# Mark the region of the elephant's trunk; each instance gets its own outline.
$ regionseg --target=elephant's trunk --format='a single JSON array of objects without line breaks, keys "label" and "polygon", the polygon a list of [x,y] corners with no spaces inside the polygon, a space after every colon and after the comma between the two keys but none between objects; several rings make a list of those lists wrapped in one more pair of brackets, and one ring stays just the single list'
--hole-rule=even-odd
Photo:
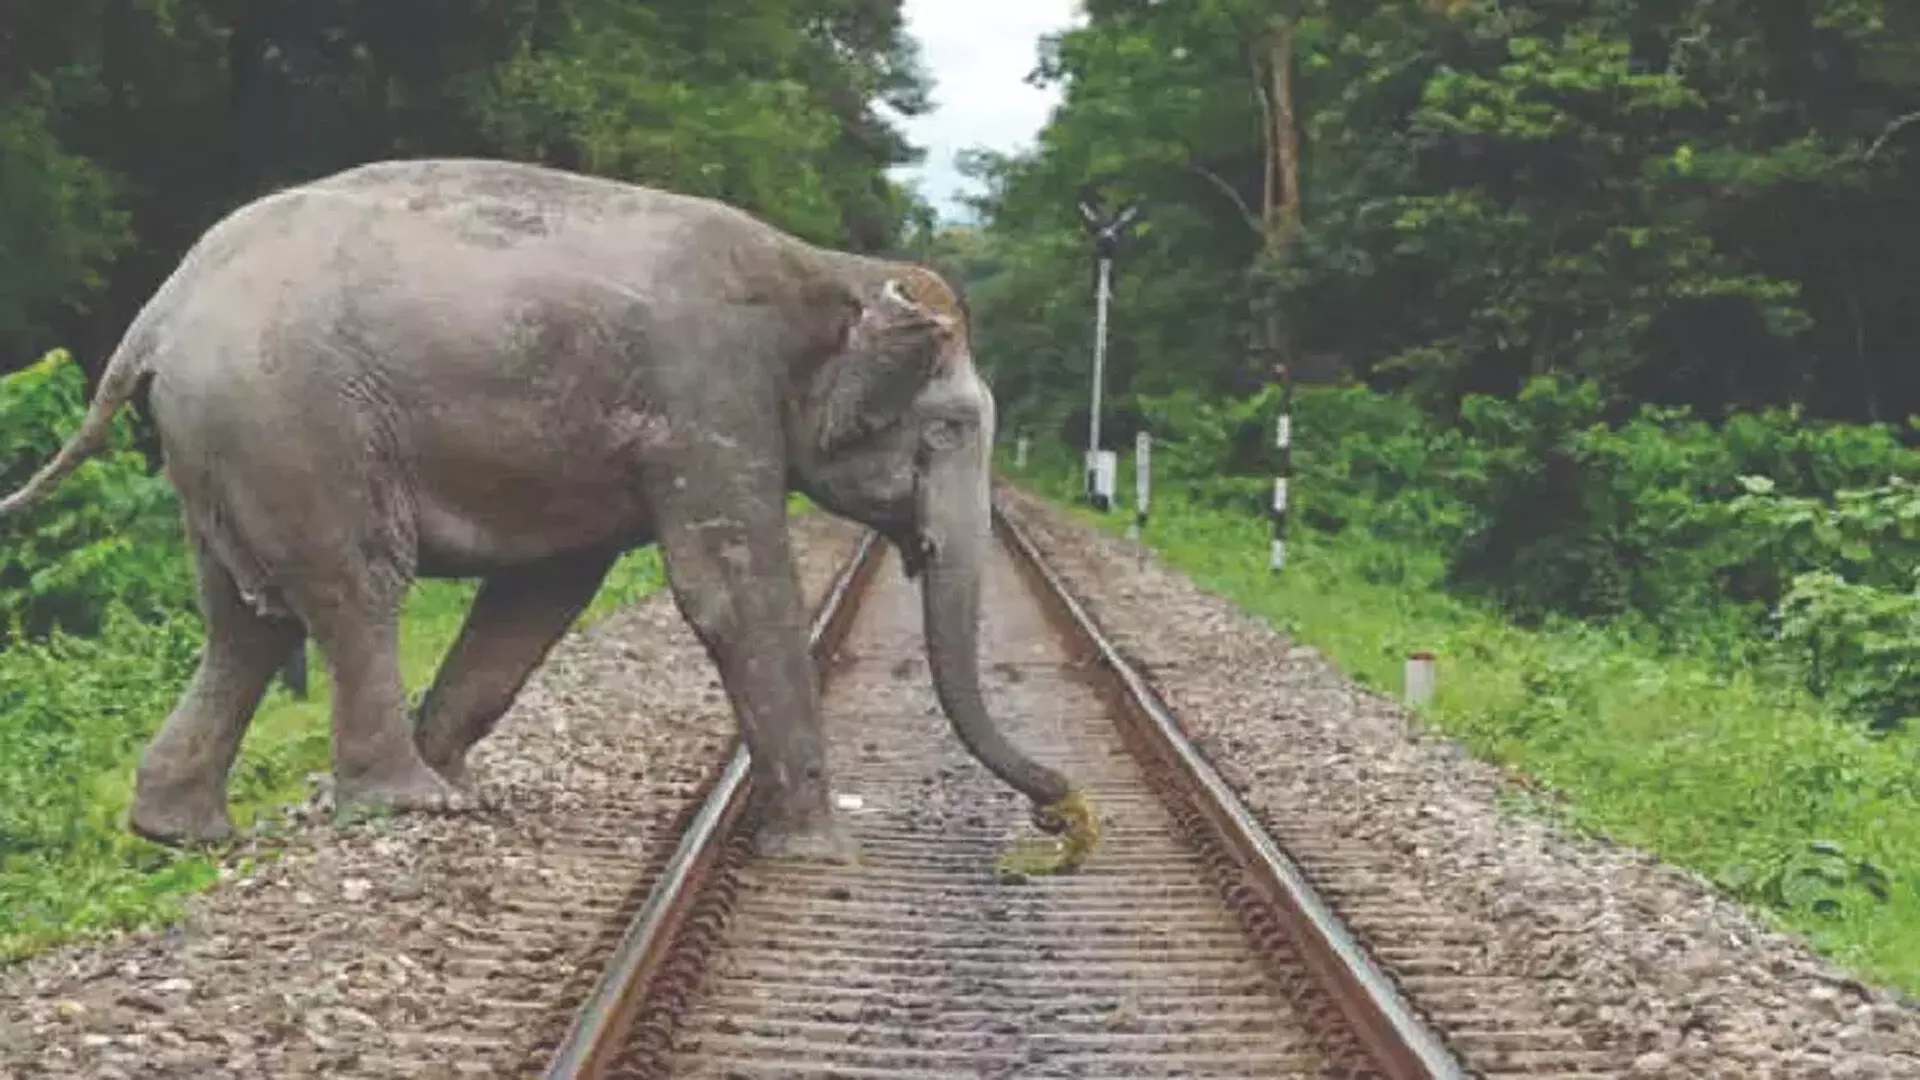
[{"label": "elephant's trunk", "polygon": [[1055,807],[1070,793],[1070,783],[1062,774],[1030,759],[1009,741],[985,708],[979,675],[979,628],[983,571],[990,547],[990,490],[983,463],[954,455],[934,462],[923,480],[920,510],[923,535],[932,550],[922,571],[923,616],[928,659],[937,696],[953,729],[970,753],[997,777],[1031,799],[1036,808]]}]

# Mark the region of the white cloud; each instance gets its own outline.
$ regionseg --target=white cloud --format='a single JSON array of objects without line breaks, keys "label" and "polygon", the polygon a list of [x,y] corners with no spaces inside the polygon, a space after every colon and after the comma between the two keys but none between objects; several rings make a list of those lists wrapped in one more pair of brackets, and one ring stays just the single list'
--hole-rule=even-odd
[{"label": "white cloud", "polygon": [[954,169],[954,157],[960,150],[977,145],[1008,153],[1029,147],[1058,98],[1057,87],[1037,88],[1022,82],[1036,64],[1039,36],[1080,22],[1078,0],[904,0],[906,31],[920,41],[923,62],[934,80],[932,112],[899,123],[911,141],[927,151],[921,165],[894,173],[901,179],[914,180],[943,217],[956,217],[965,212],[953,196],[973,186]]}]

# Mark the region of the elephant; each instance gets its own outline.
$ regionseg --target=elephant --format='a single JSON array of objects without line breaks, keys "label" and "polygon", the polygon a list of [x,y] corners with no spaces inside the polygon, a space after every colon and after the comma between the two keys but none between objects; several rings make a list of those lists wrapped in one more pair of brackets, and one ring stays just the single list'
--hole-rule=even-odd
[{"label": "elephant", "polygon": [[[823,732],[785,516],[790,491],[883,536],[921,590],[925,648],[937,697],[953,730],[977,761],[1032,802],[1031,819],[1044,833],[1076,835],[1093,827],[1080,787],[1011,744],[984,706],[979,677],[979,606],[990,535],[994,399],[974,366],[967,315],[942,277],[922,265],[817,246],[721,201],[527,163],[473,157],[371,162],[259,196],[209,226],[135,316],[112,354],[76,433],[26,484],[0,502],[0,515],[23,511],[106,444],[114,414],[144,394],[193,559],[206,639],[195,674],[139,757],[127,827],[152,841],[179,847],[231,839],[227,775],[268,683],[303,633],[311,636],[332,675],[331,768],[336,811],[456,812],[474,804],[466,763],[626,550],[659,544],[673,601],[717,670],[753,764],[752,848],[763,857],[855,861],[860,849],[831,806]],[[435,577],[479,578],[477,598],[416,711],[409,711],[397,655],[399,610],[413,580]]]}]

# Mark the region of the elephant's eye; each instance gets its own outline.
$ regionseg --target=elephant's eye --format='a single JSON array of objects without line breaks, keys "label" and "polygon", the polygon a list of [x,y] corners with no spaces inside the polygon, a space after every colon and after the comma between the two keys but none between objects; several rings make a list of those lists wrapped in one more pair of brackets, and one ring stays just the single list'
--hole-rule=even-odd
[{"label": "elephant's eye", "polygon": [[951,450],[959,445],[963,437],[963,426],[956,420],[941,418],[929,421],[924,428],[923,435],[924,442],[930,449],[942,451]]}]

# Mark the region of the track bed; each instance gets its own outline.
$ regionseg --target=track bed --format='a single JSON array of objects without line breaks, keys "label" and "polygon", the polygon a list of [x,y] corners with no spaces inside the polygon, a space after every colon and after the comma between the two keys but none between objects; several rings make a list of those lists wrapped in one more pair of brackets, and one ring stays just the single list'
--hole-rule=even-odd
[{"label": "track bed", "polygon": [[1270,972],[1298,961],[1256,952],[1143,773],[1003,548],[985,576],[982,666],[989,706],[1017,743],[1085,783],[1102,818],[1102,845],[1076,874],[998,881],[995,858],[1025,826],[1022,800],[968,758],[937,708],[922,655],[918,592],[888,556],[859,611],[824,699],[837,793],[860,800],[847,814],[867,854],[859,868],[759,863],[744,866],[729,931],[675,1037],[667,1074],[686,1077],[867,1076],[1320,1076],[1328,1065],[1312,1002],[1303,1007]]}]

